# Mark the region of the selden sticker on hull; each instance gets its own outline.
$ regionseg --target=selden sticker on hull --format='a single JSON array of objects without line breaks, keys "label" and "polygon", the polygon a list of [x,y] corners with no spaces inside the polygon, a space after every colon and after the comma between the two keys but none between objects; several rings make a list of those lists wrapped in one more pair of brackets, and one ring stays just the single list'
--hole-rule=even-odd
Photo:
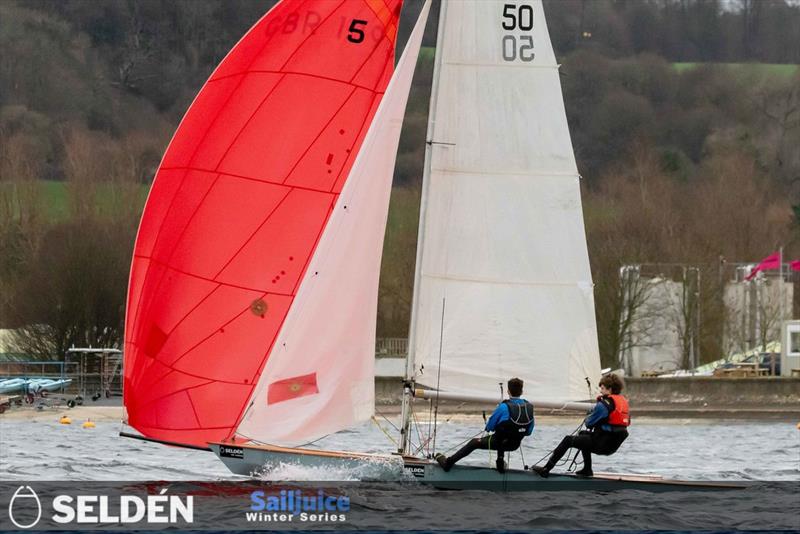
[{"label": "selden sticker on hull", "polygon": [[219,456],[222,457],[232,458],[243,459],[244,455],[244,450],[240,447],[234,447],[222,445],[220,447],[220,451]]}]

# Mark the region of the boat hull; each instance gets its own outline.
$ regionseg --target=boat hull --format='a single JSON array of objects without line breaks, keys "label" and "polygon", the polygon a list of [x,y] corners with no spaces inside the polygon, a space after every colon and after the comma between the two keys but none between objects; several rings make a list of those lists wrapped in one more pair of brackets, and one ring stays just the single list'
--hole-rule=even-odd
[{"label": "boat hull", "polygon": [[434,461],[414,457],[395,455],[382,455],[334,451],[288,448],[265,445],[222,443],[210,443],[209,446],[231,472],[243,476],[258,477],[274,468],[284,465],[296,465],[304,468],[319,469],[326,473],[335,472],[348,472],[359,480],[412,480],[441,489],[460,490],[515,491],[583,491],[638,490],[659,492],[666,491],[706,491],[740,489],[747,487],[747,483],[735,482],[712,482],[669,480],[657,476],[599,473],[592,477],[581,477],[571,474],[552,474],[546,479],[531,471],[510,469],[503,473],[487,467],[455,466],[447,473]]}]

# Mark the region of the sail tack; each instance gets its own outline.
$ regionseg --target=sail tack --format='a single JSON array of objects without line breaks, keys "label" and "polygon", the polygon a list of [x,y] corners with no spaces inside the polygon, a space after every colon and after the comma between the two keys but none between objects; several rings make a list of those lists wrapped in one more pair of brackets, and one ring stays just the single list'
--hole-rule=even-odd
[{"label": "sail tack", "polygon": [[508,377],[517,376],[526,381],[526,395],[545,400],[585,399],[590,395],[585,379],[600,375],[592,284],[584,230],[577,170],[567,125],[558,72],[540,1],[459,0],[442,2],[435,78],[428,134],[429,149],[426,164],[411,336],[413,373],[419,383],[448,391],[500,397]]},{"label": "sail tack", "polygon": [[[253,27],[221,63],[195,99],[170,144],[156,176],[139,228],[131,271],[126,318],[124,399],[129,423],[148,437],[198,445],[232,436],[249,402],[268,403],[268,397],[300,399],[322,394],[327,379],[319,368],[313,381],[299,372],[279,379],[297,378],[296,383],[279,384],[256,400],[253,394],[271,357],[275,340],[311,271],[310,266],[393,71],[398,16],[402,0],[283,0]],[[325,354],[334,362],[337,353]]]}]

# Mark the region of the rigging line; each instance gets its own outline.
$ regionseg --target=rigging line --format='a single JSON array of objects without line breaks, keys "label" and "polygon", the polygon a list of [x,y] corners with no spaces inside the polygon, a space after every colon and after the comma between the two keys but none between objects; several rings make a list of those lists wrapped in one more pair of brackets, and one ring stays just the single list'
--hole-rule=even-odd
[{"label": "rigging line", "polygon": [[[555,447],[548,452],[541,458],[534,463],[533,466],[539,465],[542,461],[551,456],[555,449]],[[584,423],[583,419],[578,426],[578,427],[569,434],[570,436],[574,435],[579,432]],[[566,460],[562,460],[556,465],[562,465]]]},{"label": "rigging line", "polygon": [[430,436],[423,442],[421,442],[420,446],[414,451],[414,455],[416,455],[422,452],[423,448],[428,447],[427,456],[430,456],[430,446],[429,448],[428,446],[431,440]]},{"label": "rigging line", "polygon": [[442,302],[442,313],[440,325],[440,335],[439,358],[437,372],[437,383],[436,402],[434,414],[434,422],[433,437],[432,452],[435,456],[436,448],[436,444],[437,424],[439,401],[440,386],[441,366],[443,342],[443,326],[445,314],[446,297],[443,297]]},{"label": "rigging line", "polygon": [[[414,422],[414,427],[417,433],[418,439],[418,443],[420,446],[414,453],[416,455],[421,449],[421,444],[423,443],[422,435],[418,419],[415,412],[413,410],[413,404],[409,404],[409,408],[411,411],[411,416]],[[412,443],[409,435],[409,443],[412,448],[414,443]]]},{"label": "rigging line", "polygon": [[[413,417],[415,422],[415,429],[416,427],[419,442],[418,445],[419,445],[414,451],[414,456],[418,455],[429,442],[429,439],[425,440],[423,438],[420,425],[415,413],[413,413]],[[413,442],[412,444],[409,439],[410,446],[413,447]]]},{"label": "rigging line", "polygon": [[465,444],[469,441],[479,436],[485,432],[482,430],[471,436],[459,443],[453,446],[446,450],[445,449],[445,454],[446,454],[453,450],[457,448],[459,448]]},{"label": "rigging line", "polygon": [[399,428],[395,425],[392,422],[386,415],[376,409],[375,408],[375,412],[383,418],[390,425],[391,425],[394,430],[399,431]]},{"label": "rigging line", "polygon": [[371,419],[373,422],[395,446],[398,446],[398,442],[381,426],[375,417],[376,416],[372,416]]},{"label": "rigging line", "polygon": [[[433,419],[433,399],[428,399],[429,405],[428,431],[426,443],[430,442],[432,434],[432,430],[431,427]],[[427,456],[430,457],[430,447],[427,452]]]}]

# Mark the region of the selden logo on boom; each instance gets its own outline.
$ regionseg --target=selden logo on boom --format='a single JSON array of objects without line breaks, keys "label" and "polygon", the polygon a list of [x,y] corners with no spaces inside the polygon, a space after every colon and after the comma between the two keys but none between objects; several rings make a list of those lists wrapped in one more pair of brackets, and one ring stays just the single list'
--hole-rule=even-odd
[{"label": "selden logo on boom", "polygon": [[348,496],[336,495],[326,495],[321,489],[311,495],[300,490],[281,490],[276,494],[266,494],[261,489],[251,493],[250,511],[244,513],[248,522],[264,523],[285,522],[316,522],[320,523],[329,522],[343,522],[347,520],[347,513],[350,509],[350,501]]}]

